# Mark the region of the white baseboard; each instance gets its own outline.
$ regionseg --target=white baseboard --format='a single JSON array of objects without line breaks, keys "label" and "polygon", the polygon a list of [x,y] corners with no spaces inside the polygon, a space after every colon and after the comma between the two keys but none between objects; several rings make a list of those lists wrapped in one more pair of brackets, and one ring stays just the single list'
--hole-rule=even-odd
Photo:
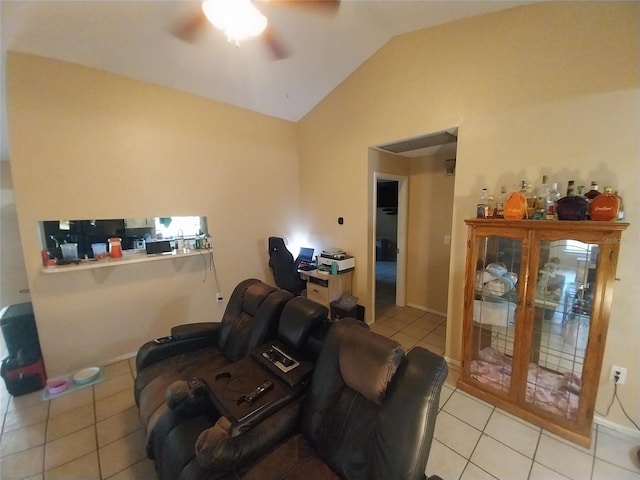
[{"label": "white baseboard", "polygon": [[622,425],[618,424],[598,415],[594,415],[594,423],[603,426],[632,438],[640,440],[640,432],[635,428]]},{"label": "white baseboard", "polygon": [[446,362],[447,362],[449,366],[453,366],[454,368],[454,370],[460,371],[460,368],[461,364],[459,360],[456,360],[449,357],[445,355],[444,358]]},{"label": "white baseboard", "polygon": [[442,312],[426,307],[419,305],[408,303],[407,302],[406,306],[430,313],[446,318],[447,316],[446,312]]}]

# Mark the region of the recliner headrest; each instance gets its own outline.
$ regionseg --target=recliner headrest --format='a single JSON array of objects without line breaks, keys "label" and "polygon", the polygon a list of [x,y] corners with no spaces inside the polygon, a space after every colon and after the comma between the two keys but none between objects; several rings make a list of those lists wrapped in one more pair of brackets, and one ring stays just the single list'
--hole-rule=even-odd
[{"label": "recliner headrest", "polygon": [[340,346],[339,355],[339,368],[345,384],[376,404],[381,405],[383,401],[389,384],[403,360],[406,354],[399,343],[381,335],[359,328],[350,328],[345,334]]},{"label": "recliner headrest", "polygon": [[262,304],[269,294],[279,289],[277,289],[262,282],[256,282],[248,287],[244,293],[242,300],[242,310],[251,316],[255,316],[261,304]]},{"label": "recliner headrest", "polygon": [[277,335],[279,339],[289,346],[295,349],[300,349],[304,344],[308,338],[311,328],[327,319],[328,313],[328,309],[324,306],[312,301],[305,297],[294,297],[285,305],[280,318]]}]

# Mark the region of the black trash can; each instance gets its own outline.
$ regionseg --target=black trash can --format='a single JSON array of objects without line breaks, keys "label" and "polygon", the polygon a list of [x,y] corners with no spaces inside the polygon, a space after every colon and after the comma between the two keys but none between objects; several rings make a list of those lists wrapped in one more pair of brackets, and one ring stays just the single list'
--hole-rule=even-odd
[{"label": "black trash can", "polygon": [[360,305],[354,305],[349,308],[345,308],[339,305],[339,301],[331,302],[330,307],[331,320],[335,321],[339,320],[343,318],[354,318],[358,320],[364,321],[364,314],[365,310],[364,306]]},{"label": "black trash can", "polygon": [[10,357],[15,357],[20,349],[26,348],[31,350],[35,349],[40,356],[41,354],[40,346],[32,303],[28,302],[17,304],[6,307],[0,311],[0,326],[7,350]]}]

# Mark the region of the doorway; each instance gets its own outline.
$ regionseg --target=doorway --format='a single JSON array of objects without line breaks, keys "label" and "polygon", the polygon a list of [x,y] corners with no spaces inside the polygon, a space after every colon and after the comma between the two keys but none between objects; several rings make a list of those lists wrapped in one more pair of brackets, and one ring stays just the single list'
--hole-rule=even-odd
[{"label": "doorway", "polygon": [[406,302],[406,287],[405,283],[406,257],[405,253],[407,220],[406,210],[407,202],[407,177],[376,172],[374,176],[375,180],[375,286],[375,306],[376,318],[380,317],[396,306],[404,306]]},{"label": "doorway", "polygon": [[[422,316],[426,313],[445,321],[447,307],[451,225],[455,163],[457,140],[457,127],[435,133],[371,147],[369,153],[371,235],[369,246],[371,307],[373,321],[384,319],[387,311],[395,317]],[[397,238],[395,224],[397,220]]]}]

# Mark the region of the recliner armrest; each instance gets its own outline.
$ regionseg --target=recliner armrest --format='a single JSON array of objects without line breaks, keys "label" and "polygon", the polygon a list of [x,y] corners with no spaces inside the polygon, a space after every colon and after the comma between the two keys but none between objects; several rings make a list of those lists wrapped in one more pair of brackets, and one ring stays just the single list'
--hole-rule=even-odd
[{"label": "recliner armrest", "polygon": [[272,448],[295,430],[298,423],[300,408],[300,402],[296,401],[270,416],[249,430],[236,434],[233,427],[224,416],[212,427],[201,433],[196,443],[196,457],[200,465],[205,468],[217,472],[224,472],[232,469],[236,471],[249,464]]},{"label": "recliner armrest", "polygon": [[172,327],[171,332],[171,337],[175,340],[183,340],[200,337],[213,337],[217,336],[222,324],[219,322],[201,322],[199,323],[192,323],[184,324]]},{"label": "recliner armrest", "polygon": [[136,357],[136,367],[138,372],[152,364],[172,356],[206,347],[215,343],[222,324],[218,322],[205,322],[181,325],[172,328],[170,337],[164,337],[150,341],[144,344],[139,350]]}]

